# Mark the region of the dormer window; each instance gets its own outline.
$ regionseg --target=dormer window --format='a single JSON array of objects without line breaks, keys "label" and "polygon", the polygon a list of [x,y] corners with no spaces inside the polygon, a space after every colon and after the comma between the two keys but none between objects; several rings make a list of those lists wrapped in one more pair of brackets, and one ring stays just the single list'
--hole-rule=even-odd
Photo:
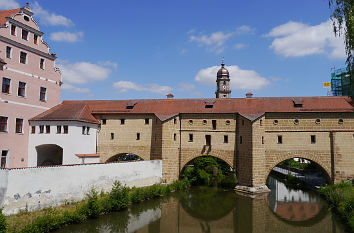
[{"label": "dormer window", "polygon": [[205,101],[205,108],[213,108],[215,101]]},{"label": "dormer window", "polygon": [[136,103],[137,102],[130,102],[126,103],[126,109],[133,109]]},{"label": "dormer window", "polygon": [[23,29],[22,30],[22,39],[27,40],[28,40],[28,31]]},{"label": "dormer window", "polygon": [[16,26],[15,25],[11,25],[11,35],[16,36]]},{"label": "dormer window", "polygon": [[301,99],[293,99],[293,101],[294,107],[298,108],[299,107],[303,107],[303,100]]}]

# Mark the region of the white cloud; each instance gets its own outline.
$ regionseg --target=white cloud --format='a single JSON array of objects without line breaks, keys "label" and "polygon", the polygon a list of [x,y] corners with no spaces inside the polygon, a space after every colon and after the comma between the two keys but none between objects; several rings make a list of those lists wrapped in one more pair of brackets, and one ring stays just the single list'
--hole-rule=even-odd
[{"label": "white cloud", "polygon": [[65,83],[62,85],[62,89],[66,91],[74,92],[79,93],[89,93],[91,92],[90,89],[86,88],[82,88],[76,87],[70,84]]},{"label": "white cloud", "polygon": [[6,10],[11,9],[15,9],[20,7],[20,5],[14,0],[0,0],[0,9]]},{"label": "white cloud", "polygon": [[83,32],[55,32],[50,34],[50,39],[54,41],[62,42],[66,42],[73,43],[82,40],[84,34],[83,33]]},{"label": "white cloud", "polygon": [[334,58],[342,59],[346,57],[343,37],[335,37],[332,27],[332,23],[329,19],[328,21],[313,26],[297,22],[293,22],[291,21],[285,24],[280,25],[274,28],[267,34],[265,36],[274,38],[270,47],[272,49],[278,54],[287,57],[299,57],[316,54],[326,54],[331,57]]},{"label": "white cloud", "polygon": [[35,17],[38,17],[41,23],[45,25],[49,25],[56,26],[60,25],[65,26],[69,26],[73,25],[72,21],[64,16],[55,14],[56,13],[51,13],[41,7],[38,2],[34,2],[33,6],[31,7],[33,12],[35,15]]},{"label": "white cloud", "polygon": [[[190,41],[195,42],[199,45],[197,46],[202,46],[207,47],[209,51],[213,51],[214,52],[219,53],[223,52],[225,48],[225,44],[227,40],[234,36],[252,33],[255,30],[249,26],[245,25],[243,25],[230,32],[221,32],[223,31],[214,32],[210,34],[209,35],[200,33],[199,35],[191,35],[190,37]],[[188,32],[188,34],[192,34],[190,33]]]},{"label": "white cloud", "polygon": [[193,91],[195,89],[195,85],[187,83],[181,82],[183,83],[179,83],[178,88],[178,90],[183,91],[188,91],[186,92]]},{"label": "white cloud", "polygon": [[[255,90],[262,89],[270,83],[268,79],[264,78],[255,71],[251,70],[243,70],[235,64],[231,66],[226,66],[230,74],[230,86],[232,90]],[[221,68],[218,66],[213,66],[200,70],[195,77],[196,81],[202,84],[209,85],[215,85],[217,71]]]},{"label": "white cloud", "polygon": [[129,91],[129,90],[140,91],[145,91],[153,93],[163,94],[167,94],[171,92],[172,90],[172,88],[168,86],[163,86],[156,84],[152,83],[152,84],[141,85],[130,81],[118,81],[113,84],[114,88],[116,88],[118,91],[119,92],[123,93]]},{"label": "white cloud", "polygon": [[105,65],[93,64],[88,62],[84,62],[70,63],[67,61],[59,60],[56,65],[60,68],[62,75],[63,81],[64,83],[77,84],[84,84],[89,82],[100,81],[105,80],[110,74],[112,70],[111,70],[109,66]]},{"label": "white cloud", "polygon": [[246,47],[246,45],[242,43],[238,43],[234,45],[234,47],[236,50],[240,50]]}]

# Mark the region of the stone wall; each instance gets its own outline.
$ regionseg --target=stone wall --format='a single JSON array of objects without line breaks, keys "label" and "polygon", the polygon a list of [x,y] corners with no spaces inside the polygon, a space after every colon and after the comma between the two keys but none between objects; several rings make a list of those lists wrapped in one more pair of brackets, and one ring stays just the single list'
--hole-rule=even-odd
[{"label": "stone wall", "polygon": [[91,189],[109,191],[116,180],[129,186],[145,186],[154,184],[160,182],[162,178],[162,160],[154,160],[152,161],[145,161],[103,164],[78,165],[68,166],[40,167],[8,170],[4,169],[0,169],[0,179],[1,183],[0,190],[2,195],[0,198],[4,214],[15,214],[22,210],[27,210],[31,211],[51,206],[61,205],[67,202],[78,201],[82,200]]}]

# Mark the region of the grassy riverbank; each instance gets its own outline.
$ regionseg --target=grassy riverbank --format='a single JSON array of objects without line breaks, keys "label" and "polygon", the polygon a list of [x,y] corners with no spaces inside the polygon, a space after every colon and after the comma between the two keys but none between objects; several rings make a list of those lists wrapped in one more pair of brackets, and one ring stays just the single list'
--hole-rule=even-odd
[{"label": "grassy riverbank", "polygon": [[352,183],[348,182],[342,182],[342,183],[331,185],[324,187],[320,188],[319,192],[323,197],[329,201],[331,205],[335,208],[335,211],[339,214],[346,224],[351,232],[354,232],[354,187]]},{"label": "grassy riverbank", "polygon": [[95,189],[91,190],[87,195],[87,199],[83,201],[45,209],[33,212],[22,212],[16,215],[6,216],[0,215],[0,233],[39,233],[50,232],[70,224],[81,223],[87,219],[99,217],[101,215],[121,210],[126,208],[131,204],[140,202],[148,199],[157,198],[174,191],[186,189],[190,186],[188,181],[182,180],[167,185],[157,184],[151,186],[138,188],[135,187],[131,188],[123,186],[118,182],[115,183],[111,191],[107,193],[103,192],[98,193]]}]

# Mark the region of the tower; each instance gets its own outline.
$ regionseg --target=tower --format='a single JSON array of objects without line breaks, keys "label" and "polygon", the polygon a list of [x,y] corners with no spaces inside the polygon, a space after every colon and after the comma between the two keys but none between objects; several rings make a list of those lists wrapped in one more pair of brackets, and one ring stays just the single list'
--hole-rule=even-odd
[{"label": "tower", "polygon": [[230,82],[229,73],[227,69],[225,68],[224,59],[222,61],[221,67],[218,71],[217,74],[217,78],[216,80],[217,84],[217,88],[215,94],[216,94],[216,98],[230,98],[231,96]]}]

